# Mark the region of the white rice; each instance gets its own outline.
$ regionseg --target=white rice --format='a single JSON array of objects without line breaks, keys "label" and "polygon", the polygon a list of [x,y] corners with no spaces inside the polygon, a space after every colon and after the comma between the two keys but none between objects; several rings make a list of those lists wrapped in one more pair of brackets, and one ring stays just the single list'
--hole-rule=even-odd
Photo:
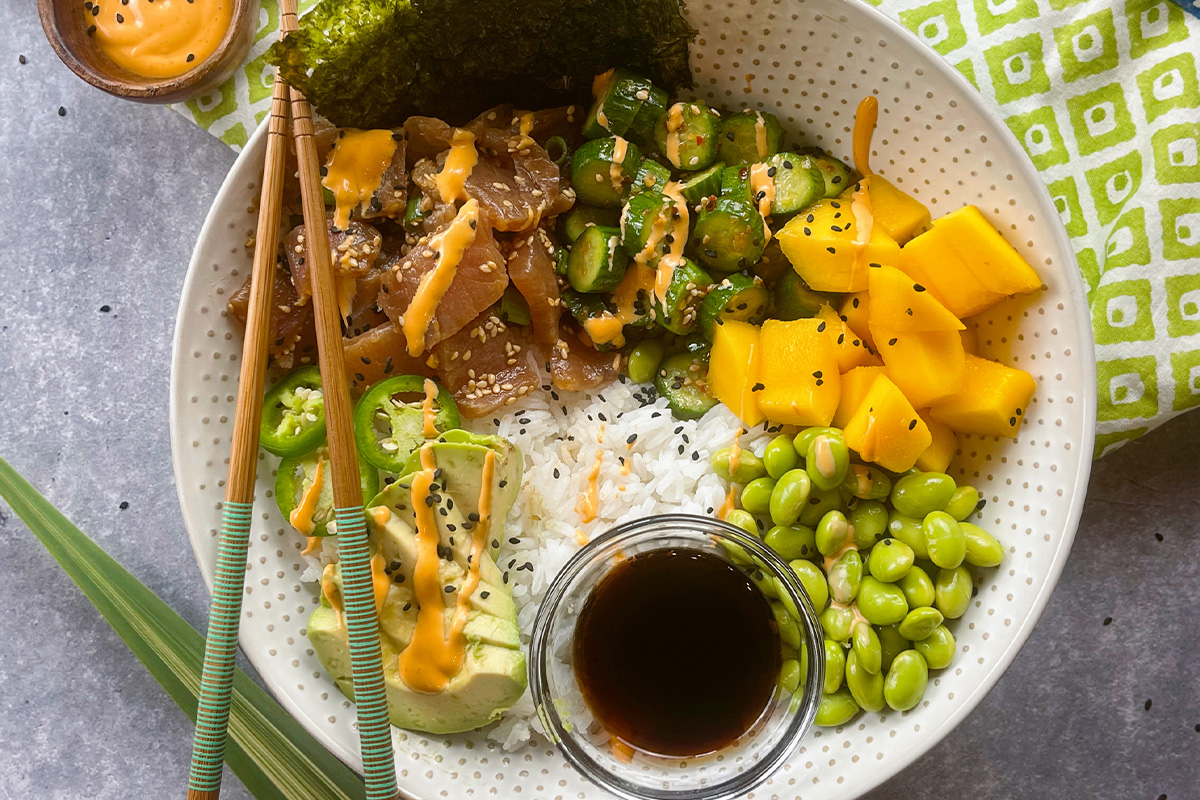
[{"label": "white rice", "polygon": [[[663,398],[650,399],[654,391],[645,385],[616,382],[596,392],[539,391],[525,396],[519,405],[493,418],[472,421],[467,427],[479,433],[496,433],[518,445],[525,459],[522,490],[506,525],[506,535],[496,562],[508,571],[523,643],[527,648],[538,607],[551,581],[583,543],[617,525],[654,514],[689,513],[711,516],[723,502],[727,486],[710,469],[712,453],[731,444],[742,423],[721,403],[697,421],[675,420]],[[517,750],[543,730],[528,692],[487,734],[507,751]],[[577,509],[599,454],[597,518],[586,523]],[[336,558],[332,537],[312,556],[303,580],[318,580],[323,564]],[[762,424],[739,439],[741,446],[760,456],[771,436]],[[529,562],[533,570],[515,568]]]}]

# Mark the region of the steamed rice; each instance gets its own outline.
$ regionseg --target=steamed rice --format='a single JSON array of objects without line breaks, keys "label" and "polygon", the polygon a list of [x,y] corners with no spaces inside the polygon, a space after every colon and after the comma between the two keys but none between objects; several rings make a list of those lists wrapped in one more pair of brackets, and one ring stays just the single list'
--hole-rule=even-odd
[{"label": "steamed rice", "polygon": [[[683,513],[711,516],[723,502],[727,488],[710,467],[712,453],[731,444],[742,422],[720,403],[699,420],[683,421],[673,418],[666,402],[650,387],[621,380],[593,393],[552,391],[548,383],[502,416],[472,421],[466,427],[476,432],[502,435],[519,447],[524,459],[522,490],[506,524],[506,538],[495,561],[508,573],[523,643],[527,648],[537,610],[549,584],[583,543],[617,525],[654,514]],[[529,691],[487,734],[507,751],[519,749],[535,734],[543,734]],[[325,563],[336,559],[336,547],[331,536],[309,557],[310,565],[301,580],[317,581]],[[585,523],[577,508],[598,458],[596,519]],[[764,423],[740,438],[740,446],[760,456],[771,436]]]}]

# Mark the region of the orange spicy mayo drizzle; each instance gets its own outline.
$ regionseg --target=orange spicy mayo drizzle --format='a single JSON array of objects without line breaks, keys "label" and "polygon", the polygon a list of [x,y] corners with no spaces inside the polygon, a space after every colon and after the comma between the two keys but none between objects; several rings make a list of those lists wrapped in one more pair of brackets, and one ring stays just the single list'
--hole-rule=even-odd
[{"label": "orange spicy mayo drizzle", "polygon": [[690,216],[686,200],[682,196],[679,182],[670,182],[663,188],[663,194],[674,202],[674,207],[678,216],[673,227],[672,240],[669,251],[661,257],[658,264],[654,288],[654,292],[661,302],[666,302],[666,294],[674,275],[675,268],[683,262],[683,253],[687,238],[686,232],[689,228]]},{"label": "orange spicy mayo drizzle", "polygon": [[101,52],[117,66],[137,75],[152,78],[167,78],[179,76],[199,66],[213,53],[228,31],[232,17],[233,0],[127,0],[127,4],[113,0],[100,3],[81,3],[84,23]]},{"label": "orange spicy mayo drizzle", "polygon": [[438,390],[436,383],[426,377],[423,384],[424,394],[422,405],[423,428],[422,433],[427,438],[431,438],[436,437],[439,433],[435,424],[435,415],[433,409],[433,401],[437,398]]},{"label": "orange spicy mayo drizzle", "polygon": [[436,177],[438,192],[446,203],[452,203],[467,199],[465,184],[478,161],[478,153],[475,147],[475,137],[473,133],[456,128],[451,140],[451,146],[441,170]]},{"label": "orange spicy mayo drizzle", "polygon": [[587,524],[597,518],[598,510],[598,479],[603,459],[604,451],[598,449],[593,466],[589,474],[586,490],[581,493],[575,511],[580,514],[582,521]]},{"label": "orange spicy mayo drizzle", "polygon": [[716,515],[718,519],[724,520],[727,516],[735,507],[735,501],[736,493],[733,485],[731,484],[723,501],[721,506],[717,510]]},{"label": "orange spicy mayo drizzle", "polygon": [[610,180],[614,191],[619,193],[623,191],[624,163],[628,150],[628,141],[619,136],[614,136],[613,155],[609,170]]},{"label": "orange spicy mayo drizzle", "polygon": [[729,471],[731,475],[737,471],[740,464],[740,460],[741,448],[739,442],[740,437],[744,432],[742,427],[738,427],[733,441],[730,446],[728,463],[729,467]]},{"label": "orange spicy mayo drizzle", "polygon": [[763,226],[767,242],[771,241],[772,235],[770,227],[767,223],[767,218],[771,212],[776,193],[776,187],[774,179],[770,172],[776,168],[766,163],[757,163],[750,168],[751,193],[756,203],[757,211],[763,219]]},{"label": "orange spicy mayo drizzle", "polygon": [[[653,291],[656,273],[653,269],[635,260],[627,270],[621,282],[613,293],[613,304],[616,310],[612,312],[606,311],[585,320],[584,327],[592,341],[598,344],[612,344],[618,347],[625,345],[623,326],[634,321],[640,316],[635,306],[638,300],[639,293],[645,293],[642,303],[649,303],[649,293]],[[646,313],[647,309],[642,309],[642,314]]]},{"label": "orange spicy mayo drizzle", "polygon": [[474,243],[478,218],[478,202],[472,198],[464,204],[455,218],[445,230],[431,238],[429,247],[438,252],[435,268],[421,276],[416,293],[404,314],[402,326],[410,356],[417,357],[424,351],[426,331],[431,323],[437,307],[453,280],[458,266],[466,250]]},{"label": "orange spicy mayo drizzle", "polygon": [[853,145],[852,150],[855,167],[865,178],[873,174],[869,164],[871,141],[878,116],[878,100],[873,96],[866,96],[857,107],[852,138]]},{"label": "orange spicy mayo drizzle", "polygon": [[334,226],[340,229],[347,228],[352,210],[369,202],[373,194],[379,189],[382,178],[395,153],[397,144],[391,131],[380,129],[373,130],[343,129],[328,156],[325,173],[321,184],[332,192],[335,202]]},{"label": "orange spicy mayo drizzle", "polygon": [[306,536],[311,536],[315,526],[312,518],[318,504],[323,486],[323,472],[325,460],[320,458],[317,462],[313,477],[313,482],[304,493],[299,503],[289,514],[289,522],[297,531]]},{"label": "orange spicy mayo drizzle", "polygon": [[669,108],[667,119],[666,156],[670,163],[677,168],[681,168],[679,151],[680,145],[680,131],[683,126],[683,103],[676,103]]}]

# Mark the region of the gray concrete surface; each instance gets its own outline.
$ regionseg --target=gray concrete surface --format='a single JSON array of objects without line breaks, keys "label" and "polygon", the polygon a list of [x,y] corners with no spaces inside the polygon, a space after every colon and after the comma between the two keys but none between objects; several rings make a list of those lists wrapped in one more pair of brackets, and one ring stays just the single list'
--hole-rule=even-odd
[{"label": "gray concrete surface", "polygon": [[[0,454],[191,623],[201,628],[208,601],[179,520],[170,464],[167,422],[169,345],[175,309],[191,245],[233,155],[225,146],[169,111],[112,100],[75,79],[56,59],[43,39],[30,3],[0,3],[0,434]],[[1072,556],[1044,618],[1006,676],[968,720],[906,772],[869,796],[873,800],[935,797],[1177,800],[1200,798],[1200,571],[1196,565],[1200,539],[1200,414],[1193,413],[1096,465],[1089,501]],[[191,726],[13,513],[0,503],[0,607],[5,609],[0,644],[0,800],[166,798],[183,796]],[[244,800],[250,795],[230,776],[223,797]]]}]

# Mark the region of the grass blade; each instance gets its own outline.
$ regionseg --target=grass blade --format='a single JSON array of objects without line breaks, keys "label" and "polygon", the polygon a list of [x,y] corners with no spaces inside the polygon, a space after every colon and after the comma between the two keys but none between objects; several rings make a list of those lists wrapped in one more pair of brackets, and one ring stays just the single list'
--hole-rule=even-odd
[{"label": "grass blade", "polygon": [[[204,637],[60,513],[4,460],[0,458],[0,494],[191,720],[195,720]],[[240,670],[235,675],[233,700],[230,717],[227,762],[257,800],[361,800],[365,795],[362,781],[300,726],[280,705]]]}]

